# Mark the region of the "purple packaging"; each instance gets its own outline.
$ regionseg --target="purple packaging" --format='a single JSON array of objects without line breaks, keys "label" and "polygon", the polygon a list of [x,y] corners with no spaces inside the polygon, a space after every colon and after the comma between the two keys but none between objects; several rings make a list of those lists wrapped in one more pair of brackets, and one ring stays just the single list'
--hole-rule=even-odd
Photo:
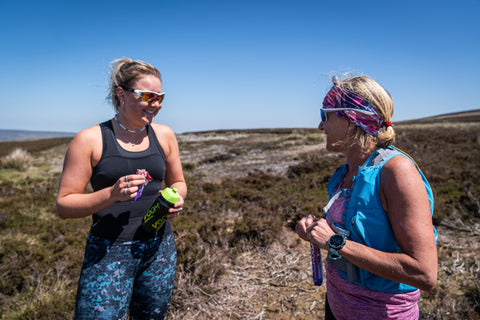
[{"label": "purple packaging", "polygon": [[321,286],[323,282],[323,270],[321,253],[320,249],[315,246],[311,244],[310,243],[311,249],[312,271],[314,283],[315,286]]}]

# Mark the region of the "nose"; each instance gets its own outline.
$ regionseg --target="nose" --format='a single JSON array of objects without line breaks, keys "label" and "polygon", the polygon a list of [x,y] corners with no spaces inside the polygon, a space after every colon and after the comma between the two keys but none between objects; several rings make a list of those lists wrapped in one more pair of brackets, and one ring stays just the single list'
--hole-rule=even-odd
[{"label": "nose", "polygon": [[149,103],[152,104],[150,105],[157,108],[161,108],[162,106],[162,102],[164,101],[160,102],[158,100],[154,100],[153,103]]},{"label": "nose", "polygon": [[318,126],[318,130],[323,131],[324,129],[324,124],[326,124],[322,121],[321,121]]}]

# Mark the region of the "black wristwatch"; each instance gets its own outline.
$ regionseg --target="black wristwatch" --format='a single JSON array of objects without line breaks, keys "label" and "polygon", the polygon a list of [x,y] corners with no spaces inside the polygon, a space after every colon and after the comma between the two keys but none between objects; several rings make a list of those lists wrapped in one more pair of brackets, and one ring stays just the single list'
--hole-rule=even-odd
[{"label": "black wristwatch", "polygon": [[328,243],[330,250],[329,258],[333,260],[337,260],[341,258],[343,258],[342,257],[338,251],[339,250],[343,248],[346,242],[345,237],[339,234],[334,234],[329,238]]}]

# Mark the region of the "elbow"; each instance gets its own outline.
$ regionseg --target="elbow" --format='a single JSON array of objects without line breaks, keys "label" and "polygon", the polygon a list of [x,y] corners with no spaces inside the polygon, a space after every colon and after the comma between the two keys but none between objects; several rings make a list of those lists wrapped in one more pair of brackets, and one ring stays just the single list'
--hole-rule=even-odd
[{"label": "elbow", "polygon": [[61,219],[65,219],[67,218],[65,214],[63,213],[61,209],[57,208],[59,207],[57,205],[56,212],[57,216]]},{"label": "elbow", "polygon": [[430,260],[429,258],[429,262],[428,267],[426,267],[426,271],[424,275],[424,284],[423,282],[424,288],[421,290],[428,291],[426,292],[432,291],[436,288],[438,275],[438,259],[436,255],[435,257]]},{"label": "elbow", "polygon": [[437,272],[436,267],[435,269],[428,273],[423,276],[420,282],[417,286],[420,290],[428,292],[432,291],[436,288],[437,280]]},{"label": "elbow", "polygon": [[427,277],[423,283],[423,288],[420,288],[421,290],[429,292],[434,290],[436,286],[437,282],[437,277],[436,272],[434,276]]},{"label": "elbow", "polygon": [[63,206],[57,200],[56,205],[56,212],[57,216],[61,219],[67,219],[68,217],[66,212]]}]

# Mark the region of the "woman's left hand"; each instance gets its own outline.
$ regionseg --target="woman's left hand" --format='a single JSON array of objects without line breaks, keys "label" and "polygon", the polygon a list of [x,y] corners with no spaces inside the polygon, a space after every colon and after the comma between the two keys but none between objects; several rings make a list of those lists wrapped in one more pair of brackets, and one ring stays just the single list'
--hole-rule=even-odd
[{"label": "woman's left hand", "polygon": [[182,196],[180,196],[179,200],[175,205],[174,207],[169,209],[169,214],[168,214],[166,219],[169,220],[170,220],[178,216],[183,209],[184,200]]}]

